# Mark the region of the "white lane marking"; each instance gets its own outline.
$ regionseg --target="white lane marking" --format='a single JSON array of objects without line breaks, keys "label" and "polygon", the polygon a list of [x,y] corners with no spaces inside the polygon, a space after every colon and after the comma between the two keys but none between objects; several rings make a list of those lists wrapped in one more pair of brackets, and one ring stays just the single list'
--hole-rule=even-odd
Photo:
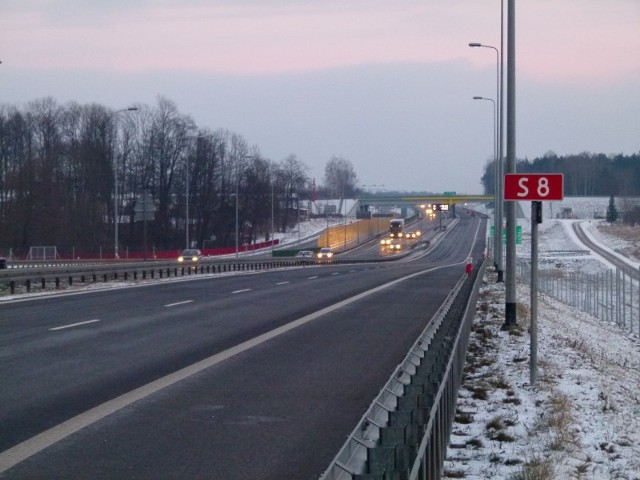
[{"label": "white lane marking", "polygon": [[341,273],[337,272],[335,272],[330,275],[332,276],[338,275]]},{"label": "white lane marking", "polygon": [[186,304],[194,302],[194,300],[184,300],[186,301],[182,301],[164,305],[164,307],[171,307]]},{"label": "white lane marking", "polygon": [[253,290],[250,288],[246,288],[248,289],[242,289],[230,292],[233,294],[241,293]]},{"label": "white lane marking", "polygon": [[312,279],[316,279],[319,277],[317,276],[312,276],[307,278],[310,280]]},{"label": "white lane marking", "polygon": [[452,265],[443,265],[418,272],[392,281],[339,302],[298,319],[191,365],[106,402],[53,427],[11,448],[0,453],[0,473],[4,472],[21,462],[90,425],[122,409],[163,389],[276,337],[310,322],[331,312],[409,279],[434,271],[446,268]]},{"label": "white lane marking", "polygon": [[55,327],[49,329],[49,331],[56,331],[64,329],[71,328],[88,324],[99,322],[102,320],[98,319],[92,319],[94,320],[90,320],[82,322]]},{"label": "white lane marking", "polygon": [[287,281],[282,281],[284,282],[277,282],[276,285],[281,285],[288,284],[291,282]]}]

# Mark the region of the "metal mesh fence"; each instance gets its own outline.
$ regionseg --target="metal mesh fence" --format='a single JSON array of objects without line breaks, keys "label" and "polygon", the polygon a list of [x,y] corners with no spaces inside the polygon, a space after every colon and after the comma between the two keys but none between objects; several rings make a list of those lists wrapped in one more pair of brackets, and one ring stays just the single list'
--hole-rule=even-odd
[{"label": "metal mesh fence", "polygon": [[[640,270],[630,268],[618,268],[596,273],[570,272],[559,270],[538,270],[538,290],[565,303],[591,315],[603,321],[616,324],[621,328],[630,332],[640,334]],[[530,282],[531,276],[531,264],[519,258],[517,265],[517,274],[523,281]]]}]

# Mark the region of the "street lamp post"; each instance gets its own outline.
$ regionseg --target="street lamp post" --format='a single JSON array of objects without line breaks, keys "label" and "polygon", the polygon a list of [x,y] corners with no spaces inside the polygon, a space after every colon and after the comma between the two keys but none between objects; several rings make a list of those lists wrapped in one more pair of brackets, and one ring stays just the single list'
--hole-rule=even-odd
[{"label": "street lamp post", "polygon": [[236,179],[235,198],[235,256],[237,260],[239,253],[239,248],[238,237],[239,233],[238,216],[238,193],[239,179],[240,178]]},{"label": "street lamp post", "polygon": [[274,240],[275,242],[274,235],[274,189],[275,183],[272,179],[271,190],[271,235],[270,239],[271,241],[271,249],[272,255],[273,257],[274,245]]},{"label": "street lamp post", "polygon": [[[496,264],[498,276],[497,281],[502,283],[503,279],[502,225],[503,219],[503,172],[503,74],[501,50],[493,46],[484,44],[477,42],[471,42],[468,46],[478,48],[486,48],[493,49],[496,53],[496,91],[497,109],[499,113],[496,117],[495,121],[496,125],[497,151],[497,174],[495,191],[496,201],[495,211],[496,219],[499,228],[496,227],[496,237],[500,236],[500,240],[495,244],[495,256],[497,260]],[[502,45],[502,26],[503,22],[501,9],[501,47]]]},{"label": "street lamp post", "polygon": [[[118,176],[117,147],[114,151],[114,175],[115,179],[114,186],[114,260],[119,258],[118,246],[119,242],[119,235],[118,228],[119,222],[118,199]],[[118,110],[113,113],[113,116],[116,124],[115,135],[117,138],[117,114],[122,112],[137,111],[138,107],[129,107],[127,108]],[[116,148],[117,146],[117,140],[116,142]]]},{"label": "street lamp post", "polygon": [[498,245],[501,244],[502,238],[502,233],[501,222],[499,219],[498,212],[499,194],[497,188],[499,182],[500,170],[498,159],[498,153],[496,129],[496,103],[493,99],[480,96],[474,96],[473,100],[481,100],[490,101],[493,106],[493,120],[494,132],[493,136],[494,140],[494,174],[495,178],[494,183],[494,199],[495,204],[494,209],[494,258],[494,263],[497,270],[498,260]]},{"label": "street lamp post", "polygon": [[[238,191],[240,179],[239,171],[237,180],[236,178],[235,193],[236,200],[235,203],[235,256],[237,260],[239,253],[239,224],[238,195]],[[250,155],[245,155],[244,159],[247,160],[253,157]]]}]

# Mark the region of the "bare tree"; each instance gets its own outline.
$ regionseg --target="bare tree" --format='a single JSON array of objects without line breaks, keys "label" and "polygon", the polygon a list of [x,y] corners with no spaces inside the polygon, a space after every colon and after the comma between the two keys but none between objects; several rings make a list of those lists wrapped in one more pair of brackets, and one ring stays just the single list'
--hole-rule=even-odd
[{"label": "bare tree", "polygon": [[325,167],[325,175],[324,182],[326,187],[331,191],[333,196],[338,197],[342,199],[355,193],[357,182],[357,177],[352,163],[348,160],[341,157],[333,156],[327,163]]},{"label": "bare tree", "polygon": [[291,214],[295,205],[296,209],[299,208],[298,201],[300,193],[304,191],[307,180],[308,167],[294,155],[292,154],[280,163],[280,177],[283,189],[282,191],[284,204],[284,211],[282,217],[282,231],[285,231],[291,220]]}]

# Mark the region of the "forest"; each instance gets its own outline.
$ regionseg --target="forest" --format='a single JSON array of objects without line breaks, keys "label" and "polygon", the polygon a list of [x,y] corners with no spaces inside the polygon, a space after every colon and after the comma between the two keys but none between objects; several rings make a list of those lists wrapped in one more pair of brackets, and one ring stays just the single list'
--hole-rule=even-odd
[{"label": "forest", "polygon": [[[516,161],[516,172],[521,173],[562,173],[564,178],[564,196],[603,196],[640,197],[640,152],[628,156],[620,154],[609,156],[601,153],[597,154],[584,152],[576,155],[558,156],[554,152],[549,152],[540,158],[520,160]],[[486,165],[481,181],[486,194],[493,194],[495,186],[495,162],[491,161]]]},{"label": "forest", "polygon": [[63,105],[50,98],[36,100],[21,108],[7,104],[0,107],[0,254],[23,257],[32,246],[54,246],[67,257],[72,252],[115,258],[118,252],[138,252],[144,249],[177,250],[187,247],[208,248],[229,246],[236,243],[236,229],[241,244],[252,243],[258,238],[270,240],[273,230],[282,231],[295,222],[299,204],[316,196],[328,195],[349,196],[354,194],[357,177],[350,162],[340,157],[328,158],[323,186],[308,176],[308,166],[293,154],[278,161],[266,159],[239,134],[222,129],[213,131],[198,127],[190,116],[180,113],[174,102],[160,96],[155,105],[133,105],[118,111],[96,104],[81,105],[73,102]]}]

